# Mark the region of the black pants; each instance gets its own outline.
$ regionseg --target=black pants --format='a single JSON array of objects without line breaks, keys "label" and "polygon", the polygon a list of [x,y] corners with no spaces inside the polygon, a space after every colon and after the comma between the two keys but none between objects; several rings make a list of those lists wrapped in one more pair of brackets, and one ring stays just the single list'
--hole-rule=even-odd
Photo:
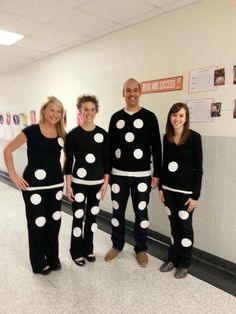
[{"label": "black pants", "polygon": [[194,240],[193,228],[192,223],[192,218],[193,212],[189,213],[187,211],[187,207],[185,203],[191,195],[175,192],[167,190],[163,190],[165,201],[166,210],[168,214],[169,219],[171,228],[171,244],[169,248],[168,256],[168,260],[173,262],[177,266],[186,268],[190,267],[192,258],[192,248]]},{"label": "black pants", "polygon": [[147,243],[148,226],[149,224],[147,206],[148,206],[151,187],[151,177],[132,177],[112,175],[111,180],[111,193],[113,206],[112,231],[112,236],[113,248],[118,250],[122,250],[124,246],[125,242],[125,213],[128,200],[130,193],[132,199],[133,209],[135,214],[135,218],[134,235],[135,245],[134,249],[136,253],[148,250],[147,249]]},{"label": "black pants", "polygon": [[32,268],[35,273],[39,272],[47,265],[55,266],[59,261],[59,251],[58,238],[61,222],[61,201],[63,193],[61,188],[52,188],[54,189],[49,189],[33,191],[23,191],[23,198],[25,202],[26,214],[28,230],[29,246],[29,252]]},{"label": "black pants", "polygon": [[[71,242],[70,251],[72,259],[88,255],[93,253],[93,233],[97,230],[96,217],[99,211],[99,206],[100,198],[98,194],[102,184],[96,185],[84,185],[72,183],[72,187],[75,200],[72,204],[73,217],[71,237]],[[85,219],[84,228],[83,227],[83,222]]]}]

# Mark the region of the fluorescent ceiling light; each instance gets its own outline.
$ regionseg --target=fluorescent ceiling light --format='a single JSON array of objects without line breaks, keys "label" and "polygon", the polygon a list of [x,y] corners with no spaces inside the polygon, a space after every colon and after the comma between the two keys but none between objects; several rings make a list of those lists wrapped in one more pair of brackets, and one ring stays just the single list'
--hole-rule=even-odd
[{"label": "fluorescent ceiling light", "polygon": [[24,36],[20,34],[16,33],[10,32],[3,30],[0,29],[0,45],[8,45],[6,46],[12,45],[16,42],[22,39]]}]

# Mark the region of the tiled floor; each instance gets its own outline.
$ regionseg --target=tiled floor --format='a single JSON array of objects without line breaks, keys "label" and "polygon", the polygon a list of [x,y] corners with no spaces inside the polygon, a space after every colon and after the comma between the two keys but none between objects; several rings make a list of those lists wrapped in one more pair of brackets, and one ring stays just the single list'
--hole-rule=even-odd
[{"label": "tiled floor", "polygon": [[31,272],[28,256],[27,234],[23,200],[20,192],[0,182],[0,245],[1,249],[0,272],[0,314],[34,313],[39,314],[70,314],[74,313],[99,314],[119,314],[124,313],[131,314],[192,313],[236,314],[236,298],[229,294],[209,284],[190,275],[185,280],[178,280],[173,277],[173,273],[163,274],[158,271],[161,261],[150,255],[150,264],[146,269],[138,266],[134,256],[132,247],[127,243],[124,250],[113,263],[108,263],[103,260],[104,255],[111,245],[109,234],[98,229],[95,236],[95,252],[98,260],[94,263],[87,263],[83,268],[76,266],[70,258],[68,250],[70,237],[71,219],[70,215],[63,213],[60,237],[60,254],[62,265],[62,270],[46,276],[36,275]]}]

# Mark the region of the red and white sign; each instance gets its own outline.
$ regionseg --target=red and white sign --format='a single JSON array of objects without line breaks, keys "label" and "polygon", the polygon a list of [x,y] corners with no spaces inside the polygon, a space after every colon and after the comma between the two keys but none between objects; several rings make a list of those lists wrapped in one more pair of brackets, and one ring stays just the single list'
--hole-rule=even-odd
[{"label": "red and white sign", "polygon": [[154,80],[141,82],[141,93],[143,94],[152,93],[156,93],[181,90],[183,89],[183,76],[176,76],[178,77],[173,77],[169,78]]}]

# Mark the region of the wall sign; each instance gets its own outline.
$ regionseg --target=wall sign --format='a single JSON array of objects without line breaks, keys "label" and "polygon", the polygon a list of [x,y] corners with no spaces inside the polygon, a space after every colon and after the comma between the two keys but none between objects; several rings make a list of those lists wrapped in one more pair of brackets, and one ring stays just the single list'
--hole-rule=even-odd
[{"label": "wall sign", "polygon": [[178,77],[173,77],[161,79],[156,80],[146,81],[141,82],[141,93],[143,94],[152,93],[156,93],[181,90],[183,89],[183,76],[176,76]]}]

